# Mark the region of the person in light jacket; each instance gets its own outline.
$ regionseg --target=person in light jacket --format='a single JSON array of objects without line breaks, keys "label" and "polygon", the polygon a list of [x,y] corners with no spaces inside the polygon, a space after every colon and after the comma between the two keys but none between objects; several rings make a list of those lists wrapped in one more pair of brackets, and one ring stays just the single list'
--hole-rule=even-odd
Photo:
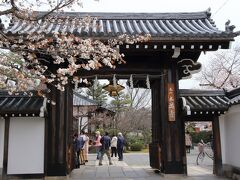
[{"label": "person in light jacket", "polygon": [[85,132],[82,130],[79,137],[78,138],[79,142],[80,140],[80,148],[79,146],[80,152],[80,165],[85,165],[84,150],[84,146],[86,139]]},{"label": "person in light jacket", "polygon": [[84,158],[85,162],[88,162],[88,158],[89,146],[89,138],[87,134],[85,132],[85,137],[84,150]]},{"label": "person in light jacket", "polygon": [[185,140],[186,152],[189,153],[190,153],[190,149],[192,145],[192,139],[189,132],[187,131],[185,135]]},{"label": "person in light jacket", "polygon": [[100,157],[100,150],[102,145],[100,141],[101,139],[100,131],[96,131],[96,140],[94,142],[96,150],[97,156],[98,161]]},{"label": "person in light jacket", "polygon": [[117,157],[117,137],[114,135],[111,140],[111,156],[112,158],[114,153],[115,157]]}]

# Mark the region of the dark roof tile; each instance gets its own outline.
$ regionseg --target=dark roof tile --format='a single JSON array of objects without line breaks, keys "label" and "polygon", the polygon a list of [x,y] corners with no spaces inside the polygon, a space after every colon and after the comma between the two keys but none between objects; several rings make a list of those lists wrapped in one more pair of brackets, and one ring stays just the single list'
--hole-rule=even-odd
[{"label": "dark roof tile", "polygon": [[[76,35],[83,36],[114,37],[118,36],[120,34],[127,34],[131,35],[142,34],[150,34],[154,37],[167,37],[171,38],[176,37],[201,38],[211,37],[212,38],[232,38],[238,35],[233,32],[221,31],[217,29],[214,23],[210,18],[210,14],[207,10],[206,12],[184,13],[65,13],[56,15],[62,21],[46,22],[41,21],[29,24],[21,20],[14,21],[14,24],[5,29],[5,33],[14,34],[46,33],[46,34],[50,35],[56,32],[61,32],[72,33]],[[97,20],[94,20],[91,27],[79,27],[76,22],[81,20],[79,19],[85,16],[97,17]],[[44,12],[37,12],[41,15]]]},{"label": "dark roof tile", "polygon": [[15,114],[33,114],[38,115],[40,112],[40,108],[42,107],[43,103],[43,98],[35,95],[31,96],[32,97],[25,95],[21,94],[17,95],[10,95],[6,92],[3,92],[3,90],[0,94],[0,115],[5,116],[7,113],[8,115]]},{"label": "dark roof tile", "polygon": [[191,112],[191,114],[194,113],[199,113],[197,114],[216,112],[224,113],[224,111],[227,111],[230,106],[230,100],[226,95],[225,91],[221,90],[200,90],[184,89],[180,89],[180,96],[183,104],[183,108],[187,111],[189,111],[187,113]]}]

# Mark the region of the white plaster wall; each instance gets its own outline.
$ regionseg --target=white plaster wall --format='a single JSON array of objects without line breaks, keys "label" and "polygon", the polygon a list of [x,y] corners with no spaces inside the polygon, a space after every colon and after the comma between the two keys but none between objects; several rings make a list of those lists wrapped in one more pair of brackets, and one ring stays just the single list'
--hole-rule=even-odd
[{"label": "white plaster wall", "polygon": [[226,152],[226,148],[225,148],[226,146],[225,141],[226,143],[225,136],[226,138],[225,127],[225,115],[221,115],[219,118],[220,135],[221,143],[222,160],[222,163],[225,164],[226,164],[226,158],[225,156]]},{"label": "white plaster wall", "polygon": [[34,117],[16,117],[10,119],[9,136],[9,144],[8,159],[7,174],[34,174],[39,173],[39,174],[44,172],[44,118]]},{"label": "white plaster wall", "polygon": [[[87,123],[88,125],[88,117],[79,117],[79,121],[78,125],[79,123],[78,128],[78,133],[80,133],[80,127],[82,127],[86,125]],[[86,126],[85,131],[87,131],[88,127],[89,126]]]},{"label": "white plaster wall", "polygon": [[225,115],[224,121],[224,128],[222,126],[223,131],[222,135],[226,137],[222,140],[226,142],[222,143],[225,145],[225,150],[224,155],[225,153],[225,158],[223,163],[226,164],[232,165],[236,167],[240,167],[240,154],[239,156],[240,148],[240,124],[240,105],[233,105]]},{"label": "white plaster wall", "polygon": [[[82,124],[83,122],[83,126],[84,125],[88,124],[88,117],[83,117]],[[88,129],[88,126],[86,126],[85,131],[86,133]]]},{"label": "white plaster wall", "polygon": [[3,168],[3,158],[4,144],[4,139],[5,127],[5,123],[4,119],[0,117],[0,168]]}]

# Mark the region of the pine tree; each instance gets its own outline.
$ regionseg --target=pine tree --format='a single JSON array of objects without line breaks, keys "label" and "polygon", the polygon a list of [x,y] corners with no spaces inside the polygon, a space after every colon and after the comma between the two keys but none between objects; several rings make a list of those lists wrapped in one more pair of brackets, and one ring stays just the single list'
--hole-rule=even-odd
[{"label": "pine tree", "polygon": [[92,99],[96,101],[98,106],[102,106],[106,105],[106,102],[108,98],[108,92],[106,91],[102,88],[105,84],[103,84],[103,85],[98,82],[100,81],[94,82],[97,83],[91,86],[92,87],[87,88],[86,93],[87,96]]}]

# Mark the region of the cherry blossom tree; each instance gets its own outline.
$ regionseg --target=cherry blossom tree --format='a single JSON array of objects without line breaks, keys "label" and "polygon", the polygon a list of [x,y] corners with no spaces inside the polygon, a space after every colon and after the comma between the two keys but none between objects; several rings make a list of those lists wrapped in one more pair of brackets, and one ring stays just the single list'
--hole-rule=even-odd
[{"label": "cherry blossom tree", "polygon": [[214,53],[214,54],[207,65],[202,69],[200,76],[196,78],[200,81],[202,86],[218,89],[223,89],[221,88],[230,89],[236,88],[240,86],[240,46],[238,46],[230,50],[226,50]]},{"label": "cherry blossom tree", "polygon": [[[78,71],[83,69],[88,70],[98,69],[104,66],[115,68],[117,64],[125,63],[124,58],[123,60],[124,55],[120,53],[116,46],[126,43],[131,44],[149,40],[150,35],[130,36],[124,34],[104,42],[90,37],[85,37],[85,38],[69,33],[54,32],[51,36],[47,36],[46,33],[30,33],[26,36],[20,33],[17,35],[10,35],[6,33],[4,23],[0,20],[0,48],[8,50],[15,53],[2,52],[0,55],[0,68],[4,70],[0,72],[0,88],[8,90],[11,93],[19,91],[27,91],[34,88],[39,90],[39,94],[43,94],[41,91],[45,84],[53,84],[58,90],[65,91],[65,86],[69,83],[73,83],[76,85],[83,82],[86,84],[87,80],[76,75]],[[62,17],[59,17],[61,11],[68,10],[77,5],[81,6],[82,4],[80,0],[57,0],[59,1],[51,0],[44,1],[38,0],[34,1],[20,0],[0,0],[0,18],[6,16],[14,21],[20,19],[25,22],[40,27],[39,21],[46,23],[62,23]],[[77,21],[76,25],[81,27],[90,26],[94,26],[93,21],[96,17],[75,17]],[[41,7],[46,7],[48,11],[44,12],[34,11]],[[49,59],[53,65],[55,70],[49,70]]]}]

